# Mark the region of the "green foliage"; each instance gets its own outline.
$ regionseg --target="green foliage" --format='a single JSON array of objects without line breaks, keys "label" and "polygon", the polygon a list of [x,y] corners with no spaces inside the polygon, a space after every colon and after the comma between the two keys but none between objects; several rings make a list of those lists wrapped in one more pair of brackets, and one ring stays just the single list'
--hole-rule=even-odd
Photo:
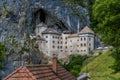
[{"label": "green foliage", "polygon": [[0,14],[0,19],[3,15],[4,16],[8,14],[14,14],[14,13],[11,9],[7,8],[4,4],[3,9],[3,10]]},{"label": "green foliage", "polygon": [[100,51],[99,54],[100,55],[103,53]]},{"label": "green foliage", "polygon": [[120,22],[120,1],[118,0],[97,0],[93,8],[93,11],[94,15],[93,13],[94,19],[95,19],[97,23],[97,27],[95,28],[96,32],[97,32],[102,36],[102,40],[106,45],[110,45],[116,48],[114,53],[112,54],[115,56],[113,56],[116,60],[114,66],[115,71],[120,71],[120,59],[119,61],[120,57],[119,58],[120,54],[120,49],[119,51],[120,43],[120,26],[119,28]]},{"label": "green foliage", "polygon": [[118,79],[112,76],[110,76],[109,75],[108,80],[120,80],[120,78]]},{"label": "green foliage", "polygon": [[120,71],[120,48],[115,48],[112,53],[113,58],[115,58],[115,62],[113,66],[112,67],[115,71],[116,72]]},{"label": "green foliage", "polygon": [[89,54],[91,55],[94,55],[94,52],[92,51],[91,50]]},{"label": "green foliage", "polygon": [[5,14],[13,14],[13,11],[8,8],[5,6],[3,8]]},{"label": "green foliage", "polygon": [[83,67],[83,63],[87,58],[87,56],[75,55],[71,55],[70,57],[71,59],[69,63],[68,64],[64,64],[64,67],[69,71],[75,76],[78,77],[79,75],[79,73],[82,67]]},{"label": "green foliage", "polygon": [[120,46],[120,27],[119,29],[120,21],[120,4],[119,0],[97,0],[94,6],[93,7],[93,14],[95,21],[96,19],[97,24],[96,31],[100,33],[102,37],[103,42],[108,45],[112,45],[112,46],[116,47]]},{"label": "green foliage", "polygon": [[0,69],[2,69],[2,64],[5,60],[5,48],[4,50],[5,46],[1,43],[0,44]]},{"label": "green foliage", "polygon": [[94,58],[94,60],[90,61],[87,65],[83,67],[80,73],[82,73],[86,72],[86,67],[87,69],[87,71],[90,75],[90,80],[115,80],[113,79],[117,80],[120,80],[119,77],[120,79],[120,72],[116,73],[114,73],[114,69],[110,67],[114,64],[115,61],[113,57],[111,56],[112,52],[110,51],[108,51],[102,54],[97,57]]}]

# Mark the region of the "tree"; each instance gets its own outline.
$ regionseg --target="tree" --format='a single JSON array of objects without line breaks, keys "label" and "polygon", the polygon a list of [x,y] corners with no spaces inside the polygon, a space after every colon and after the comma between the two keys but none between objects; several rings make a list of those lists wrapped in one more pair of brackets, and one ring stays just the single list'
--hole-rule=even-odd
[{"label": "tree", "polygon": [[1,42],[0,44],[0,68],[1,70],[3,66],[2,65],[3,61],[4,63],[5,57],[5,51],[4,47],[5,47]]},{"label": "tree", "polygon": [[97,0],[94,5],[93,8],[93,15],[94,19],[97,23],[97,24],[93,26],[97,26],[95,28],[96,32],[102,36],[102,40],[104,43],[104,44],[112,46],[115,48],[116,48],[113,54],[115,56],[113,56],[115,59],[116,60],[115,63],[114,67],[115,71],[120,71],[120,60],[119,62],[120,56],[120,47],[119,49],[120,45],[120,26],[119,28],[120,24],[120,1],[118,0]]},{"label": "tree", "polygon": [[79,75],[79,71],[80,73],[82,66],[83,68],[83,62],[88,58],[85,54],[85,56],[77,55],[72,55],[71,54],[69,63],[62,65],[75,76],[78,77]]},{"label": "tree", "polygon": [[102,37],[103,42],[108,45],[114,46],[115,47],[119,47],[120,45],[120,27],[119,29],[120,21],[120,4],[119,0],[97,0],[94,6],[93,7],[93,12],[94,18],[98,23],[96,29],[96,31],[100,33]]}]

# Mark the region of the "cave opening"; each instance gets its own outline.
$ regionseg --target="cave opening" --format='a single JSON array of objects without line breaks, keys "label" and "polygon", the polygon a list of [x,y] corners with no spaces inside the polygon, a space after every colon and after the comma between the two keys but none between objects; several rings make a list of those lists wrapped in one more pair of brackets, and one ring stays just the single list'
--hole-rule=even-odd
[{"label": "cave opening", "polygon": [[40,23],[46,23],[47,18],[47,14],[45,10],[41,8],[39,9],[38,9],[34,12],[34,16],[36,19],[37,24]]},{"label": "cave opening", "polygon": [[40,22],[41,22],[45,23],[46,21],[46,12],[45,11],[41,9],[40,12],[40,18],[39,16]]}]

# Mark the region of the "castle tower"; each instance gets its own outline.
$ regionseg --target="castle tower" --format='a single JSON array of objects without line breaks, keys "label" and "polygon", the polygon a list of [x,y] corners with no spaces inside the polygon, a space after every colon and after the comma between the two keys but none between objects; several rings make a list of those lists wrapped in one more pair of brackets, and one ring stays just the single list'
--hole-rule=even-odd
[{"label": "castle tower", "polygon": [[42,22],[41,23],[37,25],[35,31],[36,35],[38,35],[42,37],[42,32],[47,29],[47,25]]},{"label": "castle tower", "polygon": [[90,51],[94,50],[94,32],[87,26],[83,28],[78,34],[81,41],[80,40],[81,52],[83,54],[89,54],[90,52]]}]

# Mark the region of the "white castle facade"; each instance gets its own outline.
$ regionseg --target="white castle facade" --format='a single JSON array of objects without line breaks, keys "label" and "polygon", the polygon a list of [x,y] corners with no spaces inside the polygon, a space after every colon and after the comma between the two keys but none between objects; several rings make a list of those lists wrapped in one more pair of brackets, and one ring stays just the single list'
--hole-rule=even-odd
[{"label": "white castle facade", "polygon": [[35,30],[36,36],[38,36],[41,38],[38,41],[39,46],[39,50],[40,50],[47,55],[50,56],[53,54],[57,54],[59,53],[71,55],[69,54],[79,54],[83,55],[91,53],[89,52],[93,50],[94,50],[94,45],[95,39],[94,32],[88,27],[87,26],[85,27],[79,32],[75,34],[69,34],[61,33],[56,30],[52,28],[48,28],[47,25],[46,25],[42,23],[38,25],[37,26]]}]

